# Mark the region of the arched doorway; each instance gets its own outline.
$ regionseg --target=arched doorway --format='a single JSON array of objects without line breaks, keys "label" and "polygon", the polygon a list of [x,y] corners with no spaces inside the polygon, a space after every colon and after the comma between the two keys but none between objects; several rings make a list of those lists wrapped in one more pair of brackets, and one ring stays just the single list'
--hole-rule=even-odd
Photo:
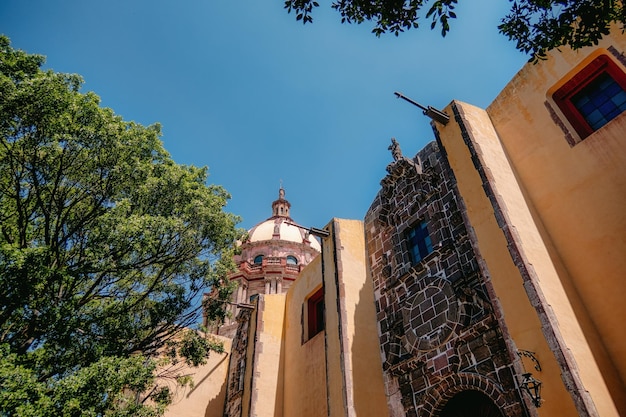
[{"label": "arched doorway", "polygon": [[486,395],[478,391],[472,390],[468,390],[460,392],[452,397],[445,405],[439,416],[442,417],[503,417],[502,413],[490,398]]}]

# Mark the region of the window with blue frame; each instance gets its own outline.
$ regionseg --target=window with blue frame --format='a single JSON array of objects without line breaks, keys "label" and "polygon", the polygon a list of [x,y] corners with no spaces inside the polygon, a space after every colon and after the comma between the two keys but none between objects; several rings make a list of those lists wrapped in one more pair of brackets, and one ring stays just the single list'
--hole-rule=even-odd
[{"label": "window with blue frame", "polygon": [[601,54],[574,75],[553,93],[553,99],[582,140],[605,125],[626,110],[626,75],[621,66],[606,55]]},{"label": "window with blue frame", "polygon": [[413,264],[419,263],[424,258],[433,251],[432,242],[428,230],[426,221],[421,221],[414,227],[409,230],[407,235],[408,247]]},{"label": "window with blue frame", "polygon": [[578,93],[571,98],[572,102],[592,129],[596,130],[603,126],[626,109],[626,93],[612,77],[607,73],[602,73]]}]

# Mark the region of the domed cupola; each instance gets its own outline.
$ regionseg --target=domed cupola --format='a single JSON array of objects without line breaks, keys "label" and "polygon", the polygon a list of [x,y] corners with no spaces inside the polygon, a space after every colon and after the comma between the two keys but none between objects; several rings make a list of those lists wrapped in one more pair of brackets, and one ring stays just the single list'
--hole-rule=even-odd
[{"label": "domed cupola", "polygon": [[285,192],[282,186],[279,190],[279,198],[272,203],[272,216],[249,230],[248,237],[246,242],[253,243],[266,241],[277,240],[292,242],[309,246],[319,252],[321,251],[321,245],[314,237],[310,235],[306,228],[296,224],[290,216],[290,212],[291,204],[285,198]]},{"label": "domed cupola", "polygon": [[[290,216],[291,204],[285,198],[285,191],[281,186],[278,199],[272,202],[272,216],[251,228],[248,232],[247,238],[242,242],[239,248],[239,254],[234,256],[234,260],[238,267],[237,271],[227,276],[231,281],[235,281],[238,287],[233,295],[232,304],[232,317],[236,317],[237,305],[248,303],[258,294],[278,294],[285,293],[294,281],[298,278],[300,271],[316,257],[321,253],[321,244],[306,228],[296,224]],[[232,336],[237,324],[228,319],[226,324],[219,328],[218,333],[227,336]]]}]

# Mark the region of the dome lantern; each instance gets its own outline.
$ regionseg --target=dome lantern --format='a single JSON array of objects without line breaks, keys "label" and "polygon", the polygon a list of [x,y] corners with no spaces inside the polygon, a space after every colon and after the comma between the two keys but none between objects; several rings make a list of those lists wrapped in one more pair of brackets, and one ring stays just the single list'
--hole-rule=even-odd
[{"label": "dome lantern", "polygon": [[279,198],[272,203],[272,217],[281,217],[290,218],[290,209],[291,205],[285,198],[285,192],[281,185],[279,192]]}]

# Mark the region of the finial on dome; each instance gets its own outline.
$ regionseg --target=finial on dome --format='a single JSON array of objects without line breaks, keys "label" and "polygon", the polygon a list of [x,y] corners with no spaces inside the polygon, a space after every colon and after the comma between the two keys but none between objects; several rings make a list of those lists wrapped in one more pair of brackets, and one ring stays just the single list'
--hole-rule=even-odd
[{"label": "finial on dome", "polygon": [[285,190],[283,189],[282,182],[282,178],[280,181],[279,196],[280,201],[285,199]]}]

